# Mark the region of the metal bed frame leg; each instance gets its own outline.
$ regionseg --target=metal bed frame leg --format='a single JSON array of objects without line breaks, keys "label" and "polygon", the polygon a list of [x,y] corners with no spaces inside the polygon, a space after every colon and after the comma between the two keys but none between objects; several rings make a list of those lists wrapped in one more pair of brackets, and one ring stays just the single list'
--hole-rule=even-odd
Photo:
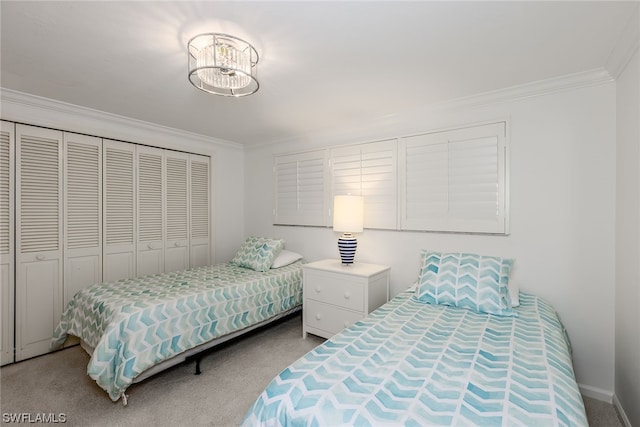
[{"label": "metal bed frame leg", "polygon": [[201,358],[197,358],[196,361],[196,366],[195,375],[199,375],[201,374],[200,365]]}]

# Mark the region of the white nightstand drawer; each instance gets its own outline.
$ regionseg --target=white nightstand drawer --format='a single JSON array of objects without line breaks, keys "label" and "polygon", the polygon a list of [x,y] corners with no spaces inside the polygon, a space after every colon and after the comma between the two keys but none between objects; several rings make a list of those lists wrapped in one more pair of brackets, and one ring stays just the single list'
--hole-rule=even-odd
[{"label": "white nightstand drawer", "polygon": [[331,274],[313,273],[307,273],[304,284],[304,293],[305,297],[311,299],[349,309],[360,311],[364,310],[364,285],[360,283],[349,281]]},{"label": "white nightstand drawer", "polygon": [[360,262],[347,266],[343,265],[339,260],[327,259],[303,265],[303,338],[309,333],[329,338],[354,322],[365,317],[372,311],[379,307],[387,301],[389,288],[389,266],[370,264]]},{"label": "white nightstand drawer", "polygon": [[312,300],[306,300],[304,307],[304,322],[308,327],[328,332],[330,336],[336,334],[346,327],[359,320],[363,317],[362,313],[351,312],[331,305]]}]

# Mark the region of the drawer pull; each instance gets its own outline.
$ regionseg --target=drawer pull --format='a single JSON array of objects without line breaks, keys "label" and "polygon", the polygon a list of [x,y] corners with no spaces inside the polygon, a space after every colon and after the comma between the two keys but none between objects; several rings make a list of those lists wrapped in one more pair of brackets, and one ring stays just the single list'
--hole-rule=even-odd
[{"label": "drawer pull", "polygon": [[37,255],[36,258],[36,260],[41,261],[46,259],[45,255]]},{"label": "drawer pull", "polygon": [[317,319],[315,320],[321,320],[322,317],[320,313],[316,314],[315,318]]},{"label": "drawer pull", "polygon": [[316,287],[315,291],[317,292],[315,293],[320,293],[321,291],[321,287],[317,286],[319,287]]},{"label": "drawer pull", "polygon": [[351,296],[350,291],[349,293],[348,291],[344,293],[344,298],[348,300],[348,298],[349,300]]},{"label": "drawer pull", "polygon": [[349,322],[347,321],[344,322],[344,326],[346,329],[349,325]]}]

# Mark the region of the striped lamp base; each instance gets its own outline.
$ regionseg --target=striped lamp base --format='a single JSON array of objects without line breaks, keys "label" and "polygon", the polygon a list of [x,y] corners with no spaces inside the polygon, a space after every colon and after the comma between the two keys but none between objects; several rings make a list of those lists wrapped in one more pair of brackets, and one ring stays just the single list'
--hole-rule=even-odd
[{"label": "striped lamp base", "polygon": [[338,246],[342,262],[342,264],[346,265],[353,264],[357,245],[357,241],[353,234],[344,232],[339,238],[338,241]]}]

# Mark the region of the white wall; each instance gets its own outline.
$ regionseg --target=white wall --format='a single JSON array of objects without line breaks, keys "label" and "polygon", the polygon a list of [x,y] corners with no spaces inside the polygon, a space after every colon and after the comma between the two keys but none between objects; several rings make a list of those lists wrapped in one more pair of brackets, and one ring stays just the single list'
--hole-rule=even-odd
[{"label": "white wall", "polygon": [[508,117],[510,121],[511,143],[510,174],[511,232],[509,236],[496,236],[367,230],[359,236],[357,260],[391,265],[392,295],[410,285],[417,277],[420,248],[447,251],[469,251],[517,258],[514,277],[523,289],[546,298],[556,307],[571,337],[574,348],[574,365],[583,393],[606,400],[611,398],[614,386],[614,231],[615,209],[615,84],[611,82],[577,89],[474,108],[468,107],[411,114],[395,118],[392,124],[371,123],[374,130],[352,134],[350,142],[340,135],[311,136],[307,139],[247,151],[245,167],[245,230],[247,234],[284,237],[287,248],[303,253],[307,262],[328,257],[338,258],[335,232],[327,228],[272,226],[271,221],[273,201],[272,178],[272,154],[301,151],[325,145],[363,142],[450,126]]},{"label": "white wall", "polygon": [[640,346],[640,240],[640,57],[637,51],[617,81],[617,165],[616,204],[616,282],[615,321],[615,394],[631,425],[640,426]]},{"label": "white wall", "polygon": [[232,258],[235,252],[244,240],[244,222],[238,219],[244,216],[244,173],[244,151],[241,145],[127,118],[5,89],[0,89],[0,99],[2,106],[2,119],[7,120],[79,133],[178,150],[212,156],[212,188],[211,207],[213,214],[212,240],[212,263],[226,262]]},{"label": "white wall", "polygon": [[213,235],[215,258],[212,263],[216,264],[230,261],[245,239],[244,224],[242,220],[244,216],[244,152],[239,150],[218,148],[214,150],[214,186]]}]

